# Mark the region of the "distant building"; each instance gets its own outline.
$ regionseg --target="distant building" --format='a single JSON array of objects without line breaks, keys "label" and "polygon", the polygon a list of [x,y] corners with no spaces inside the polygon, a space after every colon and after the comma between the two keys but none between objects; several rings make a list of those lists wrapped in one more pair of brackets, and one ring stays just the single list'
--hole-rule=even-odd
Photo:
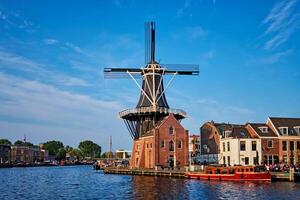
[{"label": "distant building", "polygon": [[15,146],[11,146],[11,161],[14,163],[31,163],[44,161],[48,159],[48,151],[43,149],[33,147],[25,146],[21,146],[13,145]]},{"label": "distant building", "polygon": [[194,134],[189,136],[189,154],[191,158],[191,162],[194,163],[198,163],[196,162],[200,161],[200,145],[201,147],[200,140],[200,135],[194,135]]},{"label": "distant building", "polygon": [[299,163],[300,159],[300,118],[285,118],[273,117],[269,117],[266,124],[267,124],[274,133],[278,136],[279,142],[279,160],[285,163],[290,164],[295,164]]},{"label": "distant building", "polygon": [[174,116],[173,114],[170,114],[162,120],[158,125],[138,139],[134,140],[134,144],[132,153],[131,164],[132,168],[154,168],[158,166],[167,167],[174,167],[175,165],[180,167],[188,165],[188,131],[184,129],[184,128]]},{"label": "distant building", "polygon": [[117,149],[115,153],[116,157],[116,158],[123,159],[125,159],[130,158],[131,154],[131,151],[122,149],[118,149],[118,151]]},{"label": "distant building", "polygon": [[3,164],[9,164],[10,162],[11,157],[10,154],[11,150],[10,145],[0,145],[0,165]]}]

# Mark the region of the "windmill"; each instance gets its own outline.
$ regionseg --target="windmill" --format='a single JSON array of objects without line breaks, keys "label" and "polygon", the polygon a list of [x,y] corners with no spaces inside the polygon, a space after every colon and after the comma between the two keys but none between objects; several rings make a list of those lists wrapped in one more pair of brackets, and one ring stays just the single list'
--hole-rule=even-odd
[{"label": "windmill", "polygon": [[[141,68],[104,68],[104,78],[131,78],[140,90],[141,92],[137,106],[133,109],[129,109],[119,112],[119,117],[123,119],[133,139],[137,139],[147,134],[147,132],[154,128],[162,119],[172,113],[178,121],[186,117],[186,113],[183,110],[170,108],[165,97],[165,92],[171,84],[175,76],[180,75],[199,75],[199,66],[192,64],[161,64],[155,61],[155,22],[145,22],[145,66]],[[172,76],[164,89],[163,75],[170,75]],[[140,76],[142,79],[142,85],[139,84],[137,80]]]}]

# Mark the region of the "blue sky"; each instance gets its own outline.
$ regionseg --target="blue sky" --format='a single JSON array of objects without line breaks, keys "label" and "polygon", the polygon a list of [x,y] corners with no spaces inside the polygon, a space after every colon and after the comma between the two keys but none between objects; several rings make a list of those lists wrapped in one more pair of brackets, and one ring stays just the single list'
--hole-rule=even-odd
[{"label": "blue sky", "polygon": [[136,106],[139,94],[138,90],[130,79],[112,80],[104,80],[102,71],[104,67],[142,67],[144,63],[144,21],[156,21],[156,59],[162,63],[194,63],[200,65],[200,76],[176,77],[172,85],[167,92],[167,99],[171,107],[183,109],[188,113],[188,118],[183,121],[185,128],[197,134],[202,123],[212,120],[220,122],[242,123],[249,122],[265,122],[268,116],[300,117],[300,60],[299,56],[300,0],[266,1],[232,1],[208,0],[158,1],[113,0],[107,1],[19,1],[5,0],[0,2],[0,138],[7,138],[13,141],[23,138],[24,133],[33,144],[55,139],[60,140],[69,145],[76,146],[82,139],[90,139],[100,144],[104,150],[108,149],[110,134],[113,138],[113,148],[131,149],[132,140],[124,124],[116,115],[119,111]]}]

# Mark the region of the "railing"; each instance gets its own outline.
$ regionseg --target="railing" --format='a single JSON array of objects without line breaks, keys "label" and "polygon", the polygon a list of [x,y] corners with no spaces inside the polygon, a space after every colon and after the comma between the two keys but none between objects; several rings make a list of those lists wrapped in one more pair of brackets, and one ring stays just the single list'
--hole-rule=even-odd
[{"label": "railing", "polygon": [[186,117],[186,112],[180,109],[172,109],[161,107],[143,107],[139,108],[129,109],[119,112],[119,115],[121,118],[129,114],[149,113],[153,112],[166,113],[166,114],[169,113],[178,114],[184,117]]}]

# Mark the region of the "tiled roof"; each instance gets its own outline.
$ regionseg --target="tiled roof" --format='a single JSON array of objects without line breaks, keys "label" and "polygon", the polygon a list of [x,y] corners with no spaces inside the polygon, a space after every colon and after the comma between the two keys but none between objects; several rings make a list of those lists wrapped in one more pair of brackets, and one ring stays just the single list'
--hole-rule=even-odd
[{"label": "tiled roof", "polygon": [[242,127],[243,125],[234,124],[224,123],[214,123],[213,125],[216,127],[219,132],[220,135],[222,135],[224,131],[230,131],[234,128],[232,127]]},{"label": "tiled roof", "polygon": [[294,128],[295,127],[300,126],[300,118],[289,118],[273,117],[269,117],[269,118],[273,124],[276,128],[279,133],[281,134],[281,133],[278,128],[281,127],[288,127],[289,131],[288,130],[288,135],[293,136],[298,136],[298,134]]},{"label": "tiled roof", "polygon": [[224,123],[214,123],[215,126],[218,130],[220,134],[221,134],[223,138],[224,136],[223,132],[226,131],[231,131],[231,133],[226,137],[241,138],[252,138],[252,137],[249,133],[245,127],[245,125],[234,124]]},{"label": "tiled roof", "polygon": [[[256,132],[260,137],[277,137],[276,133],[274,133],[274,132],[267,124],[261,123],[249,123],[249,124]],[[267,132],[263,132],[258,128],[260,127],[268,127],[268,131]]]},{"label": "tiled roof", "polygon": [[237,127],[233,127],[232,133],[228,136],[230,137],[237,138],[251,138],[251,136],[245,127],[240,127],[241,126]]}]

